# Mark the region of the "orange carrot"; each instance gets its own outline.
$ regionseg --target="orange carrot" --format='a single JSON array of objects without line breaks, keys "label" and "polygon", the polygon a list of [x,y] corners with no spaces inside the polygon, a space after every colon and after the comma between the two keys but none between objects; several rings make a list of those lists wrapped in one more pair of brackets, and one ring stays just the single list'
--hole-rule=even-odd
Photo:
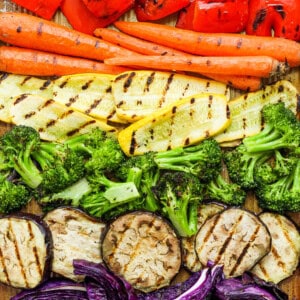
[{"label": "orange carrot", "polygon": [[147,22],[134,22],[118,21],[113,24],[120,30],[128,34],[169,47],[190,53],[199,55],[214,56],[269,56],[283,62],[288,62],[290,66],[300,66],[300,43],[290,40],[282,38],[272,37],[253,36],[240,34],[208,33],[201,33],[166,25]]},{"label": "orange carrot", "polygon": [[247,56],[239,57],[241,56],[233,57],[234,56],[226,57],[211,57],[191,56],[187,57],[183,56],[148,56],[140,55],[133,57],[116,57],[104,60],[104,62],[111,65],[135,66],[156,69],[172,71],[186,71],[204,74],[217,74],[238,75],[242,75],[262,77],[268,77],[272,75],[285,73],[287,70],[286,64],[279,62],[275,59],[265,56]]},{"label": "orange carrot", "polygon": [[[182,51],[176,50],[172,48],[160,45],[154,42],[146,41],[140,38],[137,38],[127,34],[112,29],[104,28],[98,28],[94,31],[94,35],[104,40],[112,43],[127,49],[137,52],[141,54],[150,55],[181,55],[186,54]],[[186,53],[187,56],[191,54]]]},{"label": "orange carrot", "polygon": [[115,66],[110,66],[103,63],[81,58],[71,57],[50,53],[22,48],[5,46],[0,46],[0,71],[17,74],[37,76],[56,76],[80,73],[94,73],[117,74],[128,70],[127,68]]},{"label": "orange carrot", "polygon": [[106,58],[123,55],[127,56],[134,55],[138,55],[134,52],[120,47],[92,36],[87,34],[82,33],[56,23],[23,13],[11,12],[2,12],[0,15],[0,40],[7,43],[17,46],[56,53],[66,55],[75,56],[98,60],[103,60]]}]

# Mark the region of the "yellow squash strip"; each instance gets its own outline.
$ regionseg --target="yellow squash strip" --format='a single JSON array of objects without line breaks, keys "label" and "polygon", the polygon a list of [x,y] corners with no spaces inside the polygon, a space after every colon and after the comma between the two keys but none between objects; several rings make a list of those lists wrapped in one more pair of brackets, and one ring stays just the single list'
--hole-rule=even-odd
[{"label": "yellow squash strip", "polygon": [[12,123],[10,111],[13,102],[13,98],[21,94],[26,93],[39,94],[48,97],[52,95],[52,84],[51,80],[41,79],[31,76],[17,75],[14,74],[0,73],[0,121],[7,123]]},{"label": "yellow squash strip", "polygon": [[164,151],[166,150],[197,143],[204,139],[212,136],[224,130],[230,123],[230,117],[228,107],[227,99],[224,95],[203,93],[176,101],[176,102],[158,110],[154,113],[132,124],[119,132],[118,139],[122,149],[128,155],[139,155],[151,151]]},{"label": "yellow squash strip", "polygon": [[112,85],[112,91],[117,109],[117,113],[119,117],[132,122],[137,121],[163,107],[180,99],[204,92],[225,95],[229,100],[230,94],[230,89],[223,83],[181,74],[176,74],[168,72],[150,71],[130,71],[121,74],[116,77]]},{"label": "yellow squash strip", "polygon": [[15,98],[11,108],[12,122],[17,125],[26,125],[35,128],[40,134],[42,139],[53,141],[62,141],[71,136],[86,132],[96,127],[108,132],[115,133],[116,129],[108,125],[104,122],[88,116],[82,113],[69,108],[68,107],[57,102],[50,98],[42,97],[38,95],[28,94],[24,94]]},{"label": "yellow squash strip", "polygon": [[292,110],[295,114],[300,111],[299,102],[299,95],[295,86],[288,81],[282,80],[273,85],[269,85],[259,91],[245,94],[233,100],[228,103],[231,117],[231,125],[222,133],[216,136],[215,139],[226,147],[226,144],[231,145],[228,142],[234,141],[256,134],[262,130],[263,122],[261,112],[264,105],[271,103],[284,102],[288,108]]},{"label": "yellow squash strip", "polygon": [[54,81],[53,86],[53,98],[54,100],[93,117],[102,120],[118,123],[125,123],[125,121],[119,118],[116,114],[115,102],[112,93],[112,82],[116,76],[104,74],[91,74],[87,73],[85,74],[67,75],[61,77]]}]

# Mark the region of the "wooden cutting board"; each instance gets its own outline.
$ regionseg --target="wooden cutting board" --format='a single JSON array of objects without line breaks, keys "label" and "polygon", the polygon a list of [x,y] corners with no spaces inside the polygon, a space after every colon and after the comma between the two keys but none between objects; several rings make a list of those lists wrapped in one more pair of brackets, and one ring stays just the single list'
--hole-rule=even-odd
[{"label": "wooden cutting board", "polygon": [[[288,294],[290,300],[300,300],[300,268],[298,268],[294,275],[280,283],[280,287]],[[0,300],[7,300],[18,292],[19,290],[9,287],[0,284]],[[15,11],[26,12],[26,10],[22,9],[8,0],[0,0],[0,11]],[[298,68],[293,70],[285,79],[291,80],[296,87],[300,93],[300,68]],[[259,213],[260,209],[257,205],[255,198],[252,194],[249,194],[245,205],[247,209]],[[31,202],[24,210],[24,211],[33,213],[38,214],[42,214],[38,206],[35,202]],[[55,15],[54,19],[56,22],[67,26],[70,26],[63,15],[59,12]],[[300,213],[295,213],[293,214],[289,214],[289,216],[300,228]],[[0,121],[0,135],[11,128],[11,126]],[[130,12],[123,16],[124,20],[132,21],[136,20],[133,12]],[[173,25],[175,21],[175,18],[171,17],[163,20],[168,24]],[[182,280],[187,275],[183,270],[178,276],[177,280]],[[239,91],[232,90],[232,97],[239,95]]]}]

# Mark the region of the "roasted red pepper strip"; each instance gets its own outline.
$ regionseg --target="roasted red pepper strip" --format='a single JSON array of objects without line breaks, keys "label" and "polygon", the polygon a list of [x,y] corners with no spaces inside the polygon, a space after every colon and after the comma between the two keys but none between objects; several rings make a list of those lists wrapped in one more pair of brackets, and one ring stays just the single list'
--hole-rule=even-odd
[{"label": "roasted red pepper strip", "polygon": [[270,36],[274,31],[274,36],[288,38],[296,41],[300,41],[300,0],[249,0],[249,19],[246,31],[247,34],[252,34],[264,36]]},{"label": "roasted red pepper strip", "polygon": [[177,12],[188,5],[190,2],[190,0],[136,0],[135,3],[135,7],[134,7],[136,15],[138,21],[143,21],[158,20]]},{"label": "roasted red pepper strip", "polygon": [[63,0],[50,0],[52,1],[46,0],[11,0],[15,3],[23,7],[41,17],[48,20],[52,19],[52,18],[59,7],[62,1]]},{"label": "roasted red pepper strip", "polygon": [[83,1],[89,10],[96,16],[102,18],[107,18],[116,20],[127,11],[133,7],[135,1],[133,0],[83,0]]},{"label": "roasted red pepper strip", "polygon": [[82,0],[63,0],[61,4],[61,10],[64,15],[67,19],[70,24],[74,29],[84,33],[91,34],[91,36],[96,28],[101,28],[105,27],[111,23],[116,20],[107,18],[105,19],[96,17],[93,13],[90,12],[85,5]]},{"label": "roasted red pepper strip", "polygon": [[216,33],[222,32],[231,33],[237,33],[242,31],[245,29],[248,18],[248,0],[223,0],[218,1],[204,0],[194,0],[191,4],[180,13],[176,26],[179,28],[189,29],[201,32]]}]

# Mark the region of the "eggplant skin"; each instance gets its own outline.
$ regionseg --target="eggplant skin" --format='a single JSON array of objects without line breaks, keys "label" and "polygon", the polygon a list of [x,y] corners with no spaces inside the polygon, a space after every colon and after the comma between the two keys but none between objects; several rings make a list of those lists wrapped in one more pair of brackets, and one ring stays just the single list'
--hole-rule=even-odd
[{"label": "eggplant skin", "polygon": [[51,233],[47,225],[40,216],[29,213],[14,213],[0,218],[0,282],[6,285],[16,288],[30,289],[35,287],[48,279],[51,274],[51,269],[53,242]]},{"label": "eggplant skin", "polygon": [[47,223],[52,235],[53,241],[53,252],[52,271],[55,273],[65,277],[79,282],[84,280],[84,276],[74,274],[73,259],[82,259],[98,263],[102,263],[101,248],[101,237],[107,225],[99,219],[93,218],[80,209],[78,208],[64,206],[55,209],[47,213],[44,217],[44,221]]},{"label": "eggplant skin", "polygon": [[155,213],[142,211],[134,211],[129,213],[119,216],[108,225],[107,230],[103,236],[102,245],[102,252],[103,260],[107,267],[115,274],[123,278],[133,286],[137,290],[147,293],[169,285],[171,281],[180,270],[181,264],[181,252],[180,241],[174,229],[169,222],[159,215]]}]

